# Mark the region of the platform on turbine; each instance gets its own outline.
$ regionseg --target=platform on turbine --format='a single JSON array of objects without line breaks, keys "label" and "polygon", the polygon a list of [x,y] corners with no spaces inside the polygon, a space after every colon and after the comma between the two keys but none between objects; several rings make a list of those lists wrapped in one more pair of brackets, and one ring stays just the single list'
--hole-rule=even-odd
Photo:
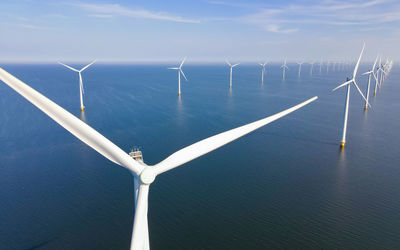
[{"label": "platform on turbine", "polygon": [[141,162],[143,162],[143,157],[142,153],[138,148],[134,148],[134,150],[133,148],[129,154],[129,156],[130,156],[135,160]]}]

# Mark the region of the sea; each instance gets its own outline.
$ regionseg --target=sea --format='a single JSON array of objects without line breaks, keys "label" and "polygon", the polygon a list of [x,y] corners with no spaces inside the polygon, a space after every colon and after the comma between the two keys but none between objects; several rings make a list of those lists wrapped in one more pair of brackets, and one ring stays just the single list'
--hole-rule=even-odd
[{"label": "sea", "polygon": [[[304,64],[299,78],[297,64],[289,63],[286,79],[282,81],[282,70],[279,63],[267,65],[264,84],[261,83],[261,67],[256,63],[241,64],[233,69],[233,87],[229,89],[229,67],[225,64],[185,64],[182,68],[189,81],[181,80],[182,96],[178,97],[177,71],[167,69],[168,64],[110,64],[98,62],[83,72],[85,112],[80,112],[78,74],[58,64],[3,64],[2,67],[92,127],[127,152],[134,148],[142,150],[145,164],[154,165],[180,149],[205,138],[277,113],[317,95],[319,99],[295,112],[206,155],[158,176],[150,188],[148,216],[151,249],[400,249],[400,68],[396,65],[374,97],[372,81],[370,98],[371,108],[364,110],[364,101],[355,88],[351,86],[347,142],[343,151],[339,146],[342,130],[346,88],[331,90],[352,76],[353,65],[338,69],[315,66],[311,76],[309,64]],[[129,171],[111,162],[77,139],[6,85],[0,82],[0,250],[55,249],[129,249],[134,215],[133,178]],[[362,91],[366,92],[368,77],[360,74],[370,69],[371,63],[362,63],[356,80]],[[73,64],[77,68],[85,66]]]}]

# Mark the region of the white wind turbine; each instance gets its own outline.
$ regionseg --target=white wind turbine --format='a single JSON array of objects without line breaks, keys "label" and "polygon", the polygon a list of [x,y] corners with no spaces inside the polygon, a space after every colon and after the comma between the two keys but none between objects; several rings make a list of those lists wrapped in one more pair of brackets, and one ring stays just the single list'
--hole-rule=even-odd
[{"label": "white wind turbine", "polygon": [[81,111],[84,111],[83,97],[84,91],[83,83],[81,73],[82,72],[94,63],[97,61],[95,59],[94,61],[84,67],[80,70],[78,70],[72,67],[67,65],[60,62],[57,62],[60,64],[76,72],[78,72],[79,78],[79,83],[80,95],[80,99]]},{"label": "white wind turbine", "polygon": [[262,67],[262,71],[261,76],[262,84],[264,84],[264,78],[265,70],[265,66],[266,66],[268,62],[263,62],[265,63],[260,63],[258,64]]},{"label": "white wind turbine", "polygon": [[285,80],[285,77],[286,69],[289,69],[286,64],[286,60],[285,58],[284,63],[281,67],[283,69],[283,73],[282,77],[284,77],[281,79]]},{"label": "white wind turbine", "polygon": [[375,90],[376,92],[377,83],[378,85],[378,80],[376,76],[374,71],[375,69],[376,64],[378,59],[378,55],[372,67],[371,71],[369,71],[362,74],[364,75],[368,74],[368,83],[366,93],[366,99],[365,103],[364,110],[366,110],[368,109],[369,99],[370,88],[371,78],[371,74],[374,77],[375,81]]},{"label": "white wind turbine", "polygon": [[176,152],[157,164],[152,166],[147,165],[141,160],[137,161],[95,130],[35,90],[1,68],[0,69],[0,79],[6,84],[13,89],[84,143],[111,161],[125,168],[131,172],[134,178],[135,198],[135,213],[132,233],[131,246],[131,250],[144,249],[149,249],[150,245],[149,240],[147,215],[148,211],[148,197],[150,185],[158,175],[167,171],[173,169],[216,149],[239,138],[292,112],[316,100],[319,97],[314,97],[297,105],[276,114],[242,126],[216,135],[200,141],[184,148]]},{"label": "white wind turbine", "polygon": [[311,61],[313,62],[310,62],[311,67],[310,68],[310,75],[314,74],[313,73],[313,66],[315,63],[315,61]]},{"label": "white wind turbine", "polygon": [[381,85],[385,82],[386,77],[388,73],[389,61],[389,59],[387,58],[385,63],[382,67],[382,73],[381,77],[382,76],[381,82],[380,86]]},{"label": "white wind turbine", "polygon": [[230,66],[230,88],[232,88],[232,71],[233,67],[234,67],[240,64],[240,63],[233,64],[233,65],[228,61],[226,59],[226,63]]},{"label": "white wind turbine", "polygon": [[[382,57],[380,57],[378,66],[377,71],[377,77],[379,81],[378,80],[379,84],[378,82],[379,89],[381,87],[382,83],[384,69],[383,68],[382,61]],[[374,95],[376,95],[376,91],[375,89]]]},{"label": "white wind turbine", "polygon": [[302,65],[304,62],[297,62],[298,66],[299,64],[298,73],[298,77],[299,79],[301,75],[301,71]]},{"label": "white wind turbine", "polygon": [[322,68],[323,62],[321,57],[319,67],[319,73],[321,76],[322,70]]},{"label": "white wind turbine", "polygon": [[[342,139],[340,144],[342,148],[345,146],[346,140],[347,123],[348,117],[349,102],[350,92],[350,87],[352,83],[356,88],[363,98],[365,101],[366,99],[357,84],[355,80],[355,79],[358,69],[360,62],[365,46],[365,44],[364,44],[361,52],[357,62],[354,69],[352,79],[349,80],[348,77],[346,82],[333,89],[332,91],[334,91],[342,87],[347,86],[346,99],[344,112],[344,116],[343,121],[344,119],[343,130]],[[370,106],[368,102],[367,101],[367,105]]]},{"label": "white wind turbine", "polygon": [[179,71],[178,72],[178,94],[180,97],[181,93],[181,77],[180,77],[182,73],[182,76],[186,79],[184,80],[188,81],[183,71],[182,72],[182,67],[186,59],[186,56],[182,61],[179,67],[171,67],[167,69],[171,69]]}]

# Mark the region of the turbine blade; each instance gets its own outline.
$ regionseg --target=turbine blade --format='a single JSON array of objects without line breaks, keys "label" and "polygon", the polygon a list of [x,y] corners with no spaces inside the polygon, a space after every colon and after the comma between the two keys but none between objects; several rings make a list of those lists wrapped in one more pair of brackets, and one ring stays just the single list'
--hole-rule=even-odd
[{"label": "turbine blade", "polygon": [[371,106],[362,92],[358,86],[355,80],[352,81],[354,85],[360,94],[366,102],[369,107],[371,107]]},{"label": "turbine blade", "polygon": [[186,59],[186,56],[182,61],[179,67],[180,69],[182,67]]},{"label": "turbine blade", "polygon": [[170,67],[168,69],[180,70],[179,69],[178,67]]},{"label": "turbine blade", "polygon": [[372,71],[369,71],[362,74],[363,75],[367,75],[372,73]]},{"label": "turbine blade", "polygon": [[78,72],[80,71],[67,65],[60,62],[57,62],[60,64],[76,72]]},{"label": "turbine blade", "polygon": [[240,64],[241,63],[237,63],[237,64],[232,65],[232,68]]},{"label": "turbine blade", "polygon": [[188,80],[185,75],[183,71],[180,69],[181,74],[183,75],[186,81],[188,81]]},{"label": "turbine blade", "polygon": [[232,66],[229,61],[226,60],[225,62],[231,67],[232,67]]},{"label": "turbine blade", "polygon": [[147,217],[148,205],[148,201],[149,185],[140,184],[138,192],[137,202],[135,210],[134,222],[133,227],[131,243],[131,249],[142,249],[147,237],[146,232]]},{"label": "turbine blade", "polygon": [[373,72],[374,72],[376,64],[378,59],[378,54],[371,70]]},{"label": "turbine blade", "polygon": [[161,162],[154,166],[154,171],[159,174],[179,166],[190,161],[210,152],[245,135],[253,131],[278,119],[285,116],[298,109],[314,101],[319,97],[316,96],[312,98],[299,104],[276,114],[254,122],[248,124],[216,135],[200,141],[184,148],[176,152]]},{"label": "turbine blade", "polygon": [[376,74],[373,72],[372,75],[373,73],[373,78],[374,76],[376,83],[378,80]]},{"label": "turbine blade", "polygon": [[353,79],[355,79],[358,69],[362,55],[365,48],[365,43],[364,43],[359,57],[356,65],[354,69],[353,75]]},{"label": "turbine blade", "polygon": [[51,118],[56,122],[67,130],[76,137],[89,146],[111,161],[128,169],[139,175],[143,168],[143,166],[134,160],[127,154],[114,144],[102,135],[92,128],[41,94],[1,68],[0,69],[0,79]]},{"label": "turbine blade", "polygon": [[351,80],[349,81],[348,81],[338,86],[331,91],[334,91],[349,84],[353,81]]},{"label": "turbine blade", "polygon": [[80,72],[84,71],[86,69],[97,61],[98,60],[96,60],[92,61],[92,62],[81,69]]}]

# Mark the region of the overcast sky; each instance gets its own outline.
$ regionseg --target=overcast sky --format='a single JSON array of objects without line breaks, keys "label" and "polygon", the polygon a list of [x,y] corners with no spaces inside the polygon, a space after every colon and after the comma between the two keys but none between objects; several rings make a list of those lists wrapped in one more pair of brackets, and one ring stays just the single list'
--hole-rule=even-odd
[{"label": "overcast sky", "polygon": [[365,40],[366,44],[365,60],[372,60],[378,52],[393,59],[400,59],[400,0],[380,0],[352,1],[324,0],[312,1],[290,0],[286,1],[236,0],[209,1],[195,0],[176,1],[148,0],[128,1],[96,0],[86,1],[14,0],[0,0],[0,61],[25,61],[52,62],[57,60],[70,61],[88,61],[96,58],[105,62],[145,61],[149,62],[170,61],[179,61],[183,56],[188,56],[188,62],[205,61],[223,61],[227,59],[234,61],[258,61],[269,60],[280,61],[286,57],[290,60],[312,60],[322,58],[327,60],[356,59]]}]

